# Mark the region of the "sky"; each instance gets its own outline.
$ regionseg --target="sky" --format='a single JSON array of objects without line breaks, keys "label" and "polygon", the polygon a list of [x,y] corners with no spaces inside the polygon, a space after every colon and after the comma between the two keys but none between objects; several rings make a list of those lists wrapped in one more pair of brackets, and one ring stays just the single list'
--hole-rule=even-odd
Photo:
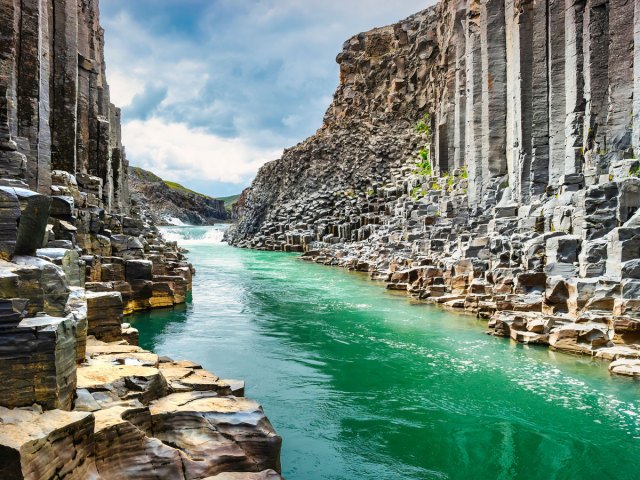
[{"label": "sky", "polygon": [[281,156],[283,149],[293,146],[313,134],[319,128],[339,81],[339,71],[335,59],[345,41],[357,33],[396,22],[428,6],[431,0],[101,0],[101,22],[105,29],[107,72],[112,102],[123,109],[123,139],[130,164],[150,170],[168,180],[177,181],[194,190],[220,197],[239,193],[250,184],[260,166]]}]

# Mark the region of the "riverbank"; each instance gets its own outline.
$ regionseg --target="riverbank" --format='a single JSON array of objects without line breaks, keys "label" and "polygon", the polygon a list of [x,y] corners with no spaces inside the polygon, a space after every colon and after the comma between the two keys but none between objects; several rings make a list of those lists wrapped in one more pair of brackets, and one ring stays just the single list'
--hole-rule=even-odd
[{"label": "riverbank", "polygon": [[[55,186],[72,196],[52,198],[23,189],[0,187],[4,205],[17,204],[13,212],[19,219],[13,243],[4,243],[0,249],[12,262],[0,261],[0,375],[5,383],[0,392],[0,477],[7,480],[34,479],[140,478],[150,476],[175,479],[225,478],[225,471],[244,479],[279,479],[281,438],[276,434],[259,404],[244,397],[244,382],[221,379],[192,361],[175,361],[138,347],[138,331],[123,320],[134,312],[163,309],[169,312],[188,301],[195,271],[176,242],[166,241],[142,209],[133,204],[130,215],[92,215],[92,231],[76,220],[97,207],[74,206],[73,197],[82,197],[71,175],[62,176],[66,183]],[[75,224],[73,233],[60,236],[51,223]],[[49,232],[45,249],[32,242],[40,233]],[[69,211],[60,213],[60,202],[68,201]]]},{"label": "riverbank", "polygon": [[[337,58],[340,69],[339,83],[319,131],[263,167],[234,209],[238,220],[227,236],[231,244],[253,249],[304,253],[309,260],[364,271],[395,289],[426,301],[470,312],[487,319],[494,334],[528,344],[543,344],[555,350],[611,359],[611,373],[639,377],[640,365],[640,119],[628,98],[640,98],[640,82],[633,82],[633,66],[640,58],[640,47],[606,42],[612,32],[632,31],[634,12],[617,9],[607,18],[562,10],[539,8],[530,4],[521,10],[511,2],[467,4],[446,0],[392,25],[363,32],[347,40]],[[575,44],[592,50],[600,41],[611,62],[599,69],[575,53]],[[573,39],[554,38],[552,25],[566,25]],[[608,34],[594,37],[588,33],[593,28]],[[628,92],[623,100],[611,92]],[[584,13],[597,8],[587,2]]]},{"label": "riverbank", "polygon": [[193,302],[176,312],[156,311],[136,314],[131,322],[140,330],[142,348],[192,359],[221,376],[246,379],[247,396],[259,399],[276,431],[284,438],[282,453],[283,476],[290,479],[321,480],[436,478],[473,478],[483,480],[499,478],[611,478],[610,472],[633,476],[633,459],[640,459],[637,384],[631,379],[610,376],[604,363],[585,357],[559,354],[534,345],[524,345],[485,335],[486,321],[409,299],[401,292],[386,290],[384,284],[369,281],[364,274],[300,261],[297,254],[232,248],[218,241],[208,229],[170,229],[167,238],[182,239],[199,274],[194,277]]},{"label": "riverbank", "polygon": [[521,275],[513,293],[512,277],[503,278],[498,285],[473,280],[473,264],[468,261],[451,261],[449,266],[441,260],[434,262],[424,257],[416,257],[407,252],[387,255],[388,250],[376,246],[374,242],[320,246],[301,255],[303,260],[365,273],[374,281],[383,282],[387,289],[403,293],[420,301],[452,310],[465,312],[487,321],[488,333],[495,336],[507,337],[521,344],[542,345],[559,352],[584,355],[611,362],[608,370],[613,374],[635,377],[640,375],[640,349],[636,341],[638,322],[627,309],[633,308],[634,301],[617,300],[614,296],[588,296],[582,291],[568,313],[543,308],[544,296],[540,294],[540,281],[547,281],[544,274],[529,274],[529,282]]}]

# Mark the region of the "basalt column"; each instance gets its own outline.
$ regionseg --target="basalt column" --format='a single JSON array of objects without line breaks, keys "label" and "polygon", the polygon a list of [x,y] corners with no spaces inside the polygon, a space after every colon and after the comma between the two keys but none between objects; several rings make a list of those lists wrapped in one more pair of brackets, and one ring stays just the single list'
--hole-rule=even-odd
[{"label": "basalt column", "polygon": [[640,0],[635,0],[634,5],[634,89],[633,112],[633,144],[635,151],[635,157],[637,158],[640,153]]},{"label": "basalt column", "polygon": [[57,170],[64,170],[70,172],[76,172],[76,151],[78,67],[78,5],[77,0],[55,0],[50,3],[53,22],[51,30],[52,34],[54,56],[52,63],[51,100],[52,112],[50,121],[52,140],[52,169]]},{"label": "basalt column", "polygon": [[549,182],[549,131],[548,70],[547,39],[549,34],[548,29],[548,0],[533,0],[532,51],[533,55],[532,59],[531,104],[531,157],[529,183],[525,190],[526,194],[532,196],[543,194]]},{"label": "basalt column", "polygon": [[[483,0],[481,4],[480,17],[481,30],[482,82],[482,169],[484,177],[488,179],[500,178],[507,173],[506,155],[505,151],[506,141],[506,57],[504,0]],[[491,186],[486,180],[483,184],[483,198],[487,197],[487,188]]]},{"label": "basalt column", "polygon": [[17,151],[17,146],[14,139],[17,135],[17,104],[16,81],[16,63],[18,52],[19,24],[20,17],[18,0],[0,0],[0,176],[16,179],[24,178],[26,167],[26,157]]},{"label": "basalt column", "polygon": [[564,174],[582,173],[583,155],[583,135],[585,106],[584,95],[584,83],[583,68],[584,64],[583,45],[583,15],[585,7],[585,0],[567,0],[565,16],[565,84],[566,106],[565,140],[566,144]]},{"label": "basalt column", "polygon": [[465,147],[466,135],[465,131],[466,127],[466,39],[463,26],[465,21],[466,13],[466,3],[460,2],[456,14],[456,20],[454,28],[455,32],[455,47],[456,51],[455,64],[455,103],[454,110],[455,114],[454,147],[454,165],[458,168],[462,166],[465,162],[466,149]]},{"label": "basalt column", "polygon": [[526,200],[528,196],[528,187],[530,182],[531,162],[531,124],[532,70],[532,39],[533,31],[532,27],[533,7],[533,0],[506,0],[505,7],[507,55],[507,159],[509,175],[509,185],[515,200]]},{"label": "basalt column", "polygon": [[479,204],[483,182],[482,161],[483,154],[482,149],[482,137],[483,133],[482,120],[482,68],[480,26],[480,0],[469,0],[466,25],[466,100],[466,157],[469,180],[469,204],[474,205]]},{"label": "basalt column", "polygon": [[17,134],[15,138],[19,152],[25,155],[27,161],[26,179],[31,189],[48,194],[50,187],[50,132],[48,123],[49,117],[49,31],[48,7],[46,0],[21,0],[19,27],[19,38],[16,61]]},{"label": "basalt column", "polygon": [[543,194],[548,183],[549,147],[547,33],[547,13],[548,5],[546,0],[507,0],[505,10],[507,41],[507,156],[509,175],[509,183],[515,200],[527,203],[532,196]]},{"label": "basalt column", "polygon": [[109,114],[110,134],[111,165],[113,184],[113,195],[112,208],[116,211],[122,213],[126,211],[126,207],[129,189],[128,184],[128,165],[121,140],[121,110],[110,104]]},{"label": "basalt column", "polygon": [[608,70],[609,90],[607,128],[607,150],[626,150],[630,147],[633,106],[634,66],[634,24],[633,20],[635,7],[633,0],[611,0],[609,6],[609,61]]},{"label": "basalt column", "polygon": [[608,0],[589,0],[585,8],[584,17],[584,96],[586,104],[584,132],[584,142],[585,150],[590,151],[590,155],[586,158],[587,166],[595,173],[601,173],[596,162],[589,162],[589,158],[604,153],[606,134],[609,38],[608,29]]},{"label": "basalt column", "polygon": [[446,70],[444,88],[441,94],[441,102],[438,109],[437,122],[437,130],[435,135],[435,139],[437,147],[437,156],[436,171],[442,173],[451,171],[454,167],[454,160],[456,153],[456,145],[460,143],[459,132],[456,136],[456,126],[459,125],[460,118],[458,110],[460,108],[455,101],[461,97],[457,90],[459,74],[454,67],[457,50],[455,46],[448,42],[449,46],[446,51],[447,64],[452,67]]},{"label": "basalt column", "polygon": [[565,0],[548,0],[548,61],[549,143],[549,185],[558,186],[565,169],[566,144],[565,139],[566,104],[565,69],[565,53],[566,49],[565,40]]}]

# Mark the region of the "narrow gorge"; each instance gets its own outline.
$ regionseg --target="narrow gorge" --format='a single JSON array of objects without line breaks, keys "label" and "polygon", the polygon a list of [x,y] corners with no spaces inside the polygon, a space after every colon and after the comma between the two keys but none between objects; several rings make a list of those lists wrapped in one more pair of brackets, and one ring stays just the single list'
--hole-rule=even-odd
[{"label": "narrow gorge", "polygon": [[104,57],[104,33],[100,25],[98,0],[1,0],[0,5],[0,373],[0,479],[5,480],[164,478],[169,479],[278,479],[280,440],[258,403],[245,398],[243,381],[221,379],[193,362],[162,357],[138,347],[138,332],[122,319],[133,312],[183,304],[190,295],[194,270],[177,244],[163,240],[144,201],[131,201],[128,177],[128,162],[121,141],[120,110],[111,104]]},{"label": "narrow gorge", "polygon": [[[316,133],[267,164],[277,143],[295,136],[321,96],[298,98],[301,87],[314,89],[321,67],[302,32],[319,45],[340,30],[355,7],[338,2],[179,2],[156,0],[144,19],[136,18],[150,3],[121,1],[110,23],[132,78],[114,75],[110,91],[105,58],[109,58],[100,11],[110,0],[0,0],[0,379],[0,480],[241,480],[464,479],[635,478],[640,451],[640,111],[640,0],[443,0],[401,21],[350,37],[337,57],[335,95]],[[123,84],[131,102],[122,110],[112,103]],[[360,4],[383,10],[383,2],[369,0]]]},{"label": "narrow gorge", "polygon": [[348,40],[337,59],[340,66],[340,84],[320,130],[312,137],[285,152],[281,159],[265,165],[235,208],[240,220],[226,236],[233,245],[264,250],[302,252],[304,260],[360,271],[416,298],[486,318],[491,333],[526,344],[547,345],[554,350],[588,355],[611,361],[612,374],[640,376],[640,162],[640,50],[638,5],[627,1],[445,1],[391,26],[365,32]]}]

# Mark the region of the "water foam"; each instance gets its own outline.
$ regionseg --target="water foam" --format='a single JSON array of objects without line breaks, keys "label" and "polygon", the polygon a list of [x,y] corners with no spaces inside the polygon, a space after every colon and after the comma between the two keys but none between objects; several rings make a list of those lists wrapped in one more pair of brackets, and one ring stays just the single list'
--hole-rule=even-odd
[{"label": "water foam", "polygon": [[197,245],[210,245],[223,243],[224,233],[227,227],[219,225],[208,227],[198,227],[188,226],[162,227],[161,231],[164,238],[169,241],[176,241],[180,246]]},{"label": "water foam", "polygon": [[174,226],[189,226],[180,219],[176,217],[168,216],[162,219],[169,225]]}]

